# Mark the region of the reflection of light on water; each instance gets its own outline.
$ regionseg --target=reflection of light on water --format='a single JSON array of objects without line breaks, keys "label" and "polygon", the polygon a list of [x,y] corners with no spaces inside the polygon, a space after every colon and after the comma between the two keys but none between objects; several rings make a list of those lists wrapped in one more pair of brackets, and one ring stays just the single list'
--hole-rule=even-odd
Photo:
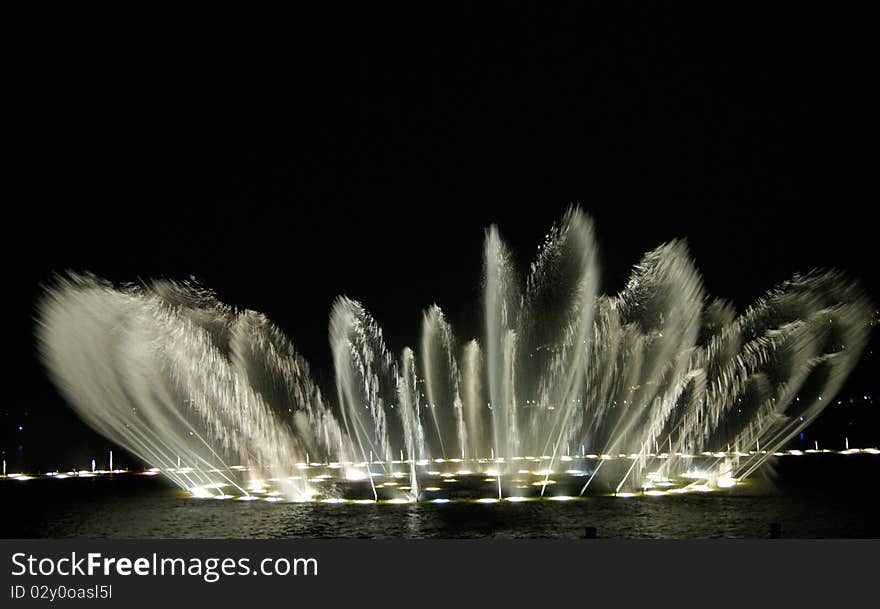
[{"label": "reflection of light on water", "polygon": [[563,496],[559,495],[561,496],[552,496],[548,498],[551,501],[565,502],[574,500],[576,498],[569,496]]},{"label": "reflection of light on water", "polygon": [[440,504],[445,504],[450,502],[450,500],[445,498],[438,498],[431,500],[431,503]]},{"label": "reflection of light on water", "polygon": [[483,504],[487,504],[498,503],[499,500],[494,498],[483,498],[476,500],[476,503]]},{"label": "reflection of light on water", "polygon": [[531,499],[527,497],[517,496],[512,496],[510,497],[505,498],[505,501],[513,503],[517,503],[529,501]]},{"label": "reflection of light on water", "polygon": [[652,489],[653,490],[648,490],[644,492],[645,495],[654,497],[655,496],[665,496],[666,492],[664,491]]},{"label": "reflection of light on water", "polygon": [[733,488],[736,484],[736,479],[729,476],[721,476],[716,481],[716,485],[720,488]]},{"label": "reflection of light on water", "polygon": [[617,497],[623,498],[627,498],[636,497],[635,493],[629,492],[619,492],[614,494]]}]

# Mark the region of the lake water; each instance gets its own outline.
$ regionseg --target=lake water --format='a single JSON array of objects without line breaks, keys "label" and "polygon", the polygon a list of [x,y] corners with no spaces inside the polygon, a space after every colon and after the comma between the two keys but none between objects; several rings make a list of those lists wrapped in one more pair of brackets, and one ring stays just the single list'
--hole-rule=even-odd
[{"label": "lake water", "polygon": [[757,481],[736,491],[661,497],[591,497],[575,501],[480,504],[472,503],[385,505],[243,502],[191,498],[159,478],[128,475],[89,479],[0,481],[0,499],[4,507],[0,538],[336,538],[582,538],[586,527],[595,527],[600,538],[767,538],[771,523],[780,522],[784,538],[880,538],[880,519],[877,515],[880,456],[861,455],[830,460],[785,458],[775,465],[775,482]]}]

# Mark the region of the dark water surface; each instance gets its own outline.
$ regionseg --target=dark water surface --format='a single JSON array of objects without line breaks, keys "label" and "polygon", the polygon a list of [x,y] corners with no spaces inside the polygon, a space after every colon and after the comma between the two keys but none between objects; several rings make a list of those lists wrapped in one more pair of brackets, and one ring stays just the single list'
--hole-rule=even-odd
[{"label": "dark water surface", "polygon": [[880,456],[860,456],[831,464],[810,460],[790,459],[776,466],[776,483],[757,482],[735,492],[695,493],[681,496],[621,498],[595,497],[569,502],[542,501],[513,504],[411,504],[407,505],[309,504],[226,501],[193,499],[157,478],[124,475],[107,478],[55,480],[0,481],[0,501],[3,512],[0,537],[7,538],[286,538],[290,537],[449,538],[581,538],[586,527],[595,527],[601,538],[759,538],[768,536],[771,522],[780,522],[784,538],[880,538],[876,487],[880,481]]}]

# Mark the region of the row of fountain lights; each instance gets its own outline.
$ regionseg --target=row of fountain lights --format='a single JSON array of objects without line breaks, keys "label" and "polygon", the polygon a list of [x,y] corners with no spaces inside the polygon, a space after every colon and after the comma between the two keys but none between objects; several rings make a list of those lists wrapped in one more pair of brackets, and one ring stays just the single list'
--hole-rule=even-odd
[{"label": "row of fountain lights", "polygon": [[[627,498],[641,494],[647,496],[661,496],[730,488],[740,483],[736,479],[724,476],[713,479],[713,485],[700,483],[710,480],[711,476],[701,471],[688,471],[680,477],[694,481],[684,486],[675,487],[675,483],[655,472],[648,475],[641,493],[617,492],[612,496]],[[388,461],[359,462],[297,463],[298,470],[307,470],[316,468],[336,470],[346,467],[368,470],[364,472],[349,472],[344,478],[326,473],[306,478],[308,482],[317,484],[340,479],[350,482],[379,478],[389,479],[374,485],[375,489],[392,488],[402,491],[412,490],[396,481],[410,477],[407,472],[374,472],[369,470],[370,465],[386,466]],[[222,489],[231,484],[219,483],[191,487],[189,491],[195,498],[234,499],[245,501],[263,500],[270,502],[283,502],[282,493],[268,489],[266,482],[282,482],[277,477],[266,480],[251,480],[243,496],[227,495]],[[0,478],[18,481],[25,481],[37,478],[51,479],[88,478],[113,474],[159,475],[164,471],[158,468],[134,472],[124,469],[112,469],[112,452],[109,469],[97,469],[93,459],[90,470],[53,471],[40,475],[32,475],[21,473],[7,473],[5,460]],[[543,497],[508,496],[462,500],[434,496],[443,491],[443,487],[427,486],[422,489],[430,498],[427,502],[439,504],[462,502],[489,504],[504,502],[515,503],[541,500],[558,501],[578,500],[580,496],[554,495]],[[468,470],[459,470],[454,473],[428,469],[427,474],[441,479],[444,484],[458,483],[457,477],[484,476],[483,482],[497,484],[500,471],[490,469],[481,473]],[[843,450],[818,449],[778,451],[771,454],[777,457],[811,454],[827,454],[848,455],[861,454],[880,455],[880,448],[847,448]],[[516,474],[544,478],[533,482],[520,478],[513,479],[519,489],[550,486],[557,483],[550,476],[558,473],[550,469],[537,470],[519,469]],[[366,499],[321,498],[312,501],[327,504],[406,504],[414,501],[406,498]],[[562,463],[578,460],[606,461],[618,459],[638,459],[640,454],[591,454],[559,457]],[[755,450],[747,452],[703,452],[698,455],[675,453],[677,457],[688,459],[703,457],[722,458],[750,456],[769,452]],[[438,459],[417,461],[416,465],[425,467],[431,464],[461,464],[463,459]],[[186,475],[199,472],[199,468],[179,467],[163,470],[170,474]],[[513,457],[511,461],[541,462],[552,457]],[[590,473],[577,469],[568,469],[561,473],[576,477],[586,477]],[[480,464],[505,464],[505,458],[475,460]],[[661,459],[669,459],[669,453],[658,453],[645,456]],[[410,465],[411,460],[394,460],[391,464]],[[246,466],[236,465],[229,468],[238,471],[249,471]],[[290,481],[301,481],[303,476],[289,476]],[[214,473],[223,473],[220,469],[205,470]]]}]

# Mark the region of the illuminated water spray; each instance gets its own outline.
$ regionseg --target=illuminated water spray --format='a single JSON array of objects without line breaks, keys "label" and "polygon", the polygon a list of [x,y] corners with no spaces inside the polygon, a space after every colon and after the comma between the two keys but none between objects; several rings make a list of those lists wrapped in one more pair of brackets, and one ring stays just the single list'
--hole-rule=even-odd
[{"label": "illuminated water spray", "polygon": [[[434,304],[423,313],[421,343],[395,354],[386,345],[380,325],[359,302],[341,296],[333,306],[329,327],[336,379],[332,405],[312,380],[308,365],[281,331],[260,314],[227,307],[198,285],[161,281],[119,288],[92,276],[69,276],[48,290],[40,305],[38,335],[43,360],[60,391],[84,420],[103,435],[169,475],[179,486],[216,497],[231,489],[246,498],[269,480],[291,500],[309,500],[317,491],[302,470],[314,461],[339,467],[341,478],[368,480],[375,500],[378,496],[373,477],[380,474],[405,481],[403,501],[423,497],[423,479],[434,462],[468,464],[497,486],[497,498],[523,495],[515,480],[524,459],[538,463],[541,495],[560,464],[572,462],[571,449],[592,455],[583,470],[582,494],[600,481],[621,495],[683,480],[695,486],[727,487],[750,475],[762,462],[813,421],[840,388],[866,343],[871,306],[856,284],[831,271],[795,276],[739,315],[724,301],[709,299],[683,242],[670,242],[645,255],[620,294],[600,295],[597,253],[591,221],[575,207],[548,233],[524,281],[519,280],[509,251],[495,226],[486,231],[482,309],[484,329],[481,339],[460,342],[441,309]],[[692,456],[704,456],[698,470]]]}]

